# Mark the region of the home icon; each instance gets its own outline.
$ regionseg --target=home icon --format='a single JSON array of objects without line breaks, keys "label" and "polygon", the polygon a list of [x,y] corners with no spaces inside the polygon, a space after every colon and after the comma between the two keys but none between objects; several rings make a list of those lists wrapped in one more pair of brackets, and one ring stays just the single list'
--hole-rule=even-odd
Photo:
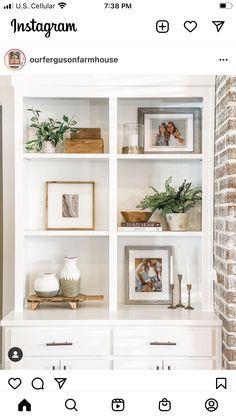
[{"label": "home icon", "polygon": [[23,399],[18,405],[18,411],[22,411],[23,413],[24,409],[26,411],[31,411],[31,404],[25,399]]}]

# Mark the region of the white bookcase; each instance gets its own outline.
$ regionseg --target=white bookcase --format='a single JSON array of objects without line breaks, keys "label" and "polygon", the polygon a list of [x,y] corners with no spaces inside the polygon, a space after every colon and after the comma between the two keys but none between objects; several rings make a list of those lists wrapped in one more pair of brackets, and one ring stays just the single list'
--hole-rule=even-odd
[{"label": "white bookcase", "polygon": [[[17,326],[63,325],[67,321],[82,325],[88,321],[94,324],[100,320],[111,326],[113,320],[118,325],[132,319],[137,326],[141,321],[143,328],[146,321],[167,321],[168,325],[197,325],[198,319],[202,326],[205,318],[207,326],[217,327],[217,352],[214,356],[220,366],[220,322],[213,313],[212,294],[212,277],[213,273],[212,256],[213,167],[214,105],[214,85],[200,77],[188,78],[185,85],[182,78],[156,78],[154,82],[147,81],[126,85],[122,82],[85,85],[79,82],[47,83],[16,82],[14,102],[15,114],[15,276],[15,296],[14,311],[3,320],[2,325],[7,328]],[[190,254],[193,285],[192,300],[196,309],[192,312],[174,310],[170,313],[166,307],[132,306],[125,305],[125,247],[129,245],[165,245],[172,246],[175,258],[177,249],[181,245],[183,254]],[[142,107],[170,106],[173,102],[178,106],[202,106],[202,148],[200,153],[121,155],[123,122],[137,122],[137,108]],[[169,176],[173,176],[173,185],[182,182],[185,178],[195,186],[202,185],[203,193],[201,217],[197,217],[197,223],[191,222],[192,231],[182,232],[165,231],[158,233],[118,232],[121,220],[120,211],[126,209],[134,209],[151,185],[161,189]],[[33,107],[43,111],[42,117],[60,117],[64,114],[74,116],[80,127],[100,127],[106,153],[85,155],[57,153],[52,155],[24,152],[24,142],[27,138],[30,122],[28,108]],[[45,226],[45,181],[95,181],[95,231],[46,231]],[[73,313],[66,308],[57,309],[44,307],[32,312],[26,302],[26,298],[33,289],[33,280],[39,271],[60,271],[64,256],[78,256],[78,264],[82,273],[81,291],[85,293],[104,294],[104,302],[85,304]],[[187,299],[185,277],[183,283],[183,299]],[[176,286],[177,282],[177,272],[175,267]]]}]

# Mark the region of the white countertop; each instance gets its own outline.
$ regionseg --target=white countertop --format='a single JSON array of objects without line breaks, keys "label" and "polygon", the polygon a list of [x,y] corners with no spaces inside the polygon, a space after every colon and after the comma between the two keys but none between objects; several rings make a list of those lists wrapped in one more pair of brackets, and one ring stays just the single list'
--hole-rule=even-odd
[{"label": "white countertop", "polygon": [[117,312],[109,312],[107,307],[95,302],[81,305],[78,309],[74,310],[67,308],[41,306],[35,310],[27,309],[21,312],[12,311],[1,320],[1,325],[5,327],[28,326],[95,326],[137,326],[167,325],[190,326],[221,326],[222,322],[214,312],[204,312],[197,308],[193,310],[178,309],[172,310],[167,309],[167,306],[138,306],[120,305]]}]

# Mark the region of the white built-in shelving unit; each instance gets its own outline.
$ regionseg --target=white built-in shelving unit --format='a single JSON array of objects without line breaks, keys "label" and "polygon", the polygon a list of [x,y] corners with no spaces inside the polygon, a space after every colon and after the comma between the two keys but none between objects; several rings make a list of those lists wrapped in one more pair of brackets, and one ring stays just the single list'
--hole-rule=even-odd
[{"label": "white built-in shelving unit", "polygon": [[[76,255],[82,276],[81,291],[85,293],[105,294],[104,303],[99,303],[98,314],[102,308],[108,313],[123,310],[125,299],[125,275],[126,271],[125,246],[166,245],[173,247],[173,254],[176,259],[177,249],[181,245],[183,255],[189,253],[191,260],[191,271],[193,286],[193,303],[203,311],[212,311],[212,245],[213,165],[213,143],[214,87],[198,83],[199,85],[167,83],[139,86],[119,86],[39,85],[16,84],[15,91],[15,311],[21,312],[28,309],[24,300],[32,290],[33,281],[37,273],[45,270],[59,271],[63,263],[63,256]],[[193,153],[129,155],[122,155],[123,127],[124,122],[137,122],[138,107],[178,106],[202,106],[202,140],[201,149]],[[148,190],[149,184],[161,189],[169,176],[173,176],[173,184],[178,185],[185,178],[195,186],[202,185],[203,191],[202,207],[196,216],[192,215],[191,231],[183,232],[163,231],[159,233],[142,233],[117,231],[121,221],[120,210],[133,209]],[[42,117],[54,117],[61,118],[63,114],[75,117],[80,127],[100,127],[105,147],[105,154],[58,154],[26,153],[23,145],[29,135],[30,115],[27,109],[33,106],[42,111]],[[62,181],[95,181],[95,223],[96,227],[94,231],[46,231],[45,182],[53,180]],[[151,308],[143,306],[138,308],[146,319],[146,312]],[[96,305],[92,312],[96,320]],[[127,307],[130,313],[136,308]],[[184,288],[184,299],[187,294]]]}]

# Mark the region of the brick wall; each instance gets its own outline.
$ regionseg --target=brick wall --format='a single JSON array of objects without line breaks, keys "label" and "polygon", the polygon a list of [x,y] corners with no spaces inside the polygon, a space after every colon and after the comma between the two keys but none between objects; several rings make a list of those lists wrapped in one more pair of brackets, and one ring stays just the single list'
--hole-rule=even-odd
[{"label": "brick wall", "polygon": [[223,322],[223,329],[222,333],[223,343],[223,369],[236,369],[236,76],[220,76],[216,78],[216,117],[215,140],[215,202],[214,225],[214,264],[216,272],[216,280],[214,283],[214,294],[215,310],[220,316]]}]

